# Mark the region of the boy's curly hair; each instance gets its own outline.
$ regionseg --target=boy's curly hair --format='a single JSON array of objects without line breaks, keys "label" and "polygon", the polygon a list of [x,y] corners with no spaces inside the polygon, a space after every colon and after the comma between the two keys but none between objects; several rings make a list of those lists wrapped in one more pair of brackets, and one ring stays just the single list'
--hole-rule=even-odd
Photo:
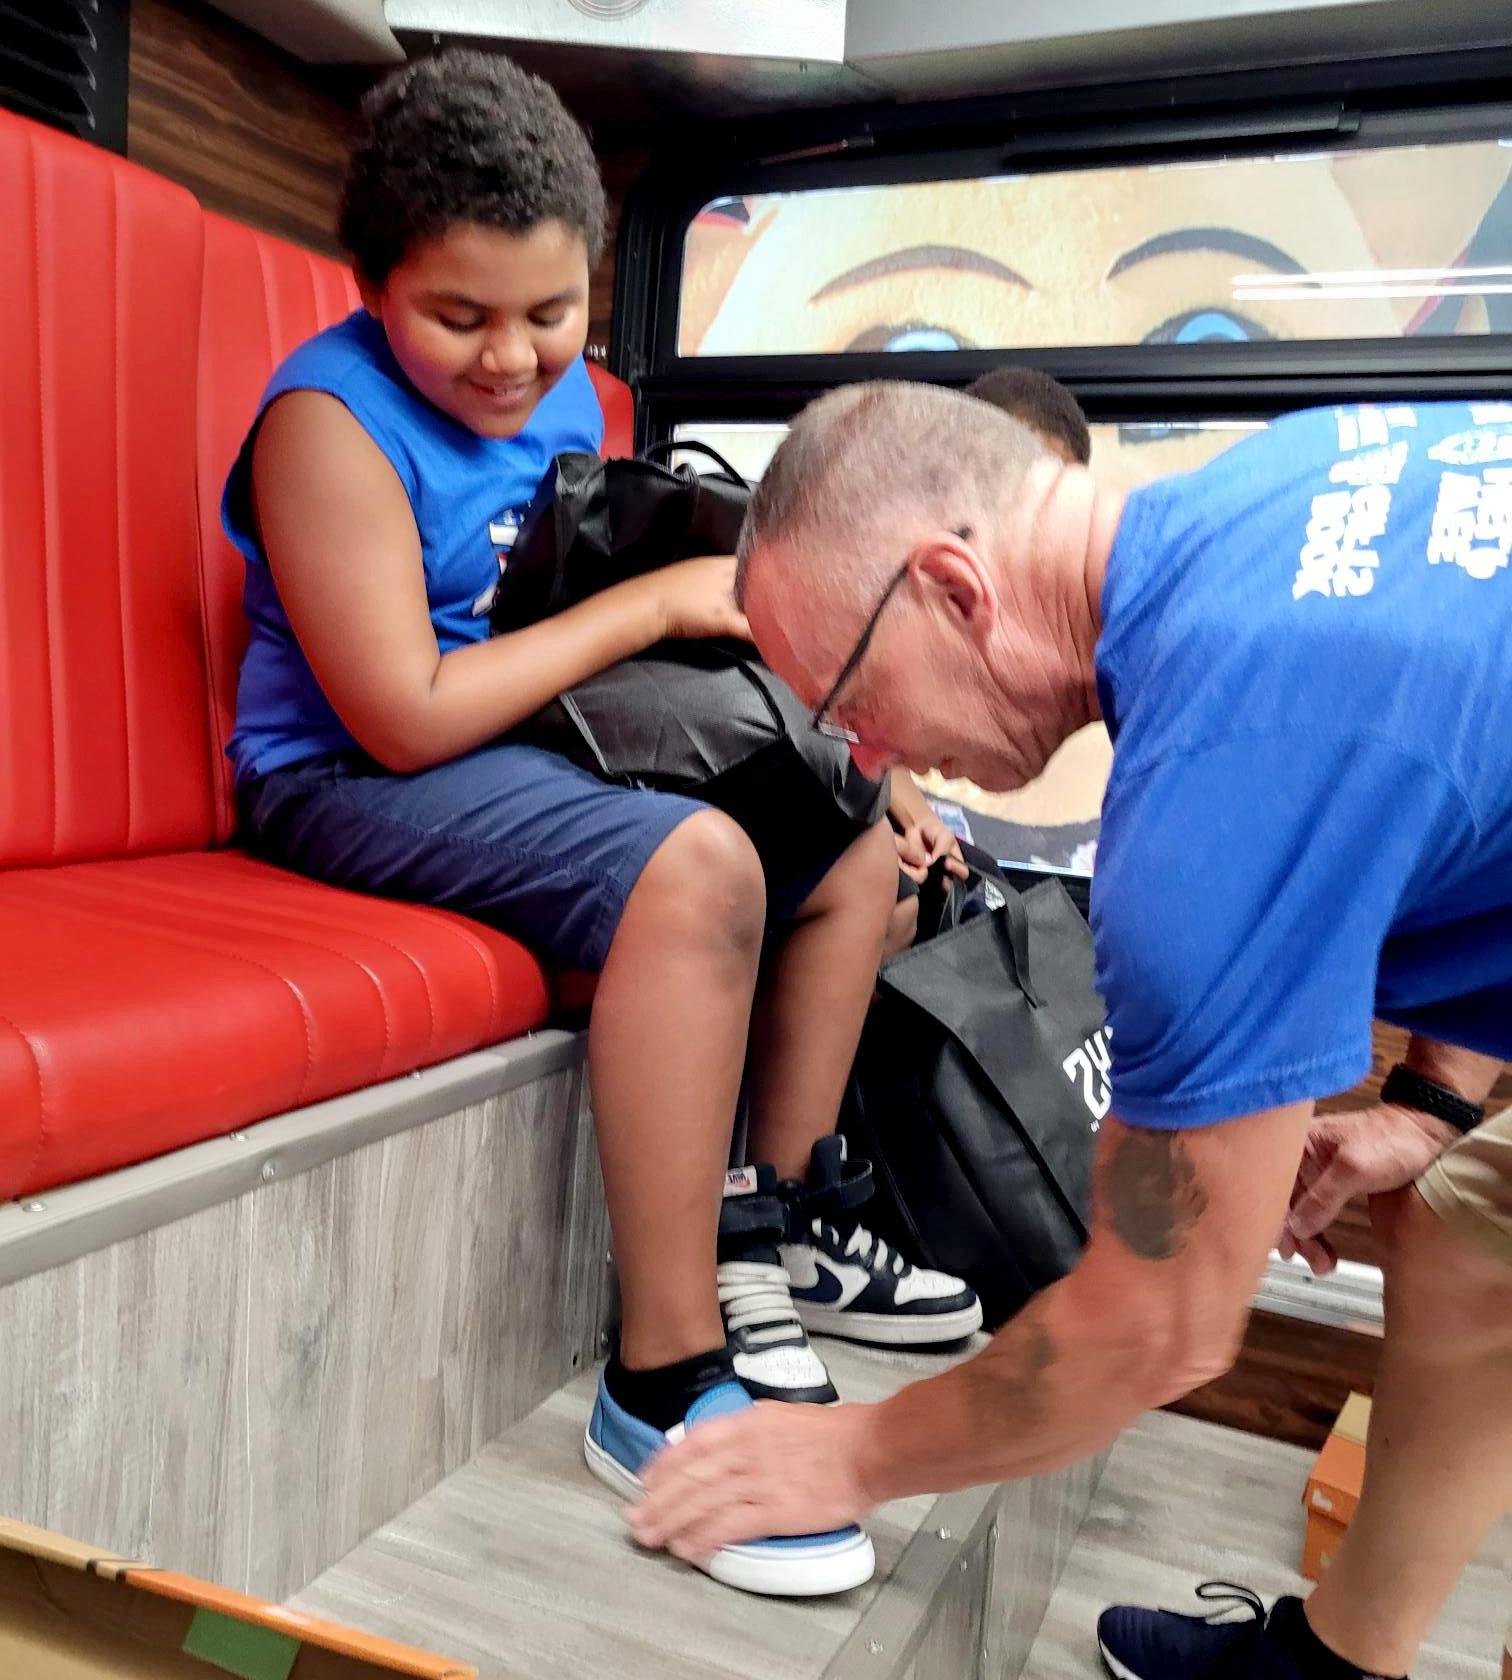
[{"label": "boy's curly hair", "polygon": [[373,87],[362,102],[363,128],[352,150],[342,194],[337,233],[363,277],[379,286],[416,243],[442,235],[451,224],[468,221],[521,234],[554,219],[583,235],[591,267],[600,257],[604,240],[605,196],[588,137],[548,84],[501,55],[455,47],[402,66]]}]

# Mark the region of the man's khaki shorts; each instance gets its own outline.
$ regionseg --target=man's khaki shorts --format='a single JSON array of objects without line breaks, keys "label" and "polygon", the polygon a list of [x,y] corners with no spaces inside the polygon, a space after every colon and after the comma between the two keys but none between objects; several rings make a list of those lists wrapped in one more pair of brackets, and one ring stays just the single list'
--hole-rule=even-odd
[{"label": "man's khaki shorts", "polygon": [[1440,1218],[1460,1233],[1508,1264],[1512,1264],[1512,1108],[1490,1119],[1448,1149],[1418,1181],[1418,1189]]}]

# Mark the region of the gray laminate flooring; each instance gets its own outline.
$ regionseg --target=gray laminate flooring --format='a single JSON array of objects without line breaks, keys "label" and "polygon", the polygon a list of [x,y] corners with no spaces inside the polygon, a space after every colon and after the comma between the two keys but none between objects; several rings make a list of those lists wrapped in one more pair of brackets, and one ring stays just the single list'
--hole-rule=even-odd
[{"label": "gray laminate flooring", "polygon": [[[631,1542],[616,1497],[584,1471],[581,1441],[597,1379],[591,1372],[566,1387],[296,1595],[295,1607],[474,1664],[483,1680],[575,1680],[612,1675],[618,1680],[816,1680],[889,1578],[904,1548],[934,1503],[927,1497],[895,1502],[874,1513],[867,1525],[877,1552],[877,1577],[869,1586],[830,1599],[809,1601],[759,1600],[718,1585],[665,1555],[640,1552]],[[907,1380],[951,1362],[919,1355],[879,1354],[826,1342],[825,1356],[842,1394],[855,1399],[879,1399]]]},{"label": "gray laminate flooring", "polygon": [[[1248,1583],[1268,1601],[1277,1594],[1308,1590],[1297,1570],[1305,1519],[1300,1500],[1313,1455],[1301,1449],[1176,1415],[1155,1412],[1128,1431],[1115,1448],[1024,1671],[1027,1680],[1092,1680],[1103,1675],[1092,1634],[1098,1613],[1112,1602],[1144,1603],[1184,1611],[1197,1610],[1192,1587],[1211,1577]],[[1414,1670],[1414,1680],[1493,1680],[1512,1607],[1512,1521],[1511,1517],[1499,1528],[1456,1590]]]}]

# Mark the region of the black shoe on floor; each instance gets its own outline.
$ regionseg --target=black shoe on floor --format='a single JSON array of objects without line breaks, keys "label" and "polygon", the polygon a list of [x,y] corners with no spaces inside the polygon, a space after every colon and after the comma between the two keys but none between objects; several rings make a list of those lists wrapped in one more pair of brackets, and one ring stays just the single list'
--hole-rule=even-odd
[{"label": "black shoe on floor", "polygon": [[[1333,1680],[1362,1674],[1319,1643],[1306,1621],[1302,1600],[1291,1596],[1279,1598],[1269,1612],[1252,1589],[1216,1580],[1196,1588],[1197,1596],[1212,1606],[1206,1614],[1188,1615],[1133,1606],[1115,1606],[1102,1613],[1096,1629],[1103,1663],[1114,1680],[1315,1680],[1321,1673]],[[1310,1651],[1316,1655],[1304,1663],[1297,1653]]]}]

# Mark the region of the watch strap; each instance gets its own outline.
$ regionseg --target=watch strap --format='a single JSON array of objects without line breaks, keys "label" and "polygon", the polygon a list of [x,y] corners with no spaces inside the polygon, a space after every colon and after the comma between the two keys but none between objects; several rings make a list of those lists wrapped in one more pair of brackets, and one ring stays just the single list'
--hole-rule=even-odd
[{"label": "watch strap", "polygon": [[1380,1100],[1429,1114],[1445,1122],[1464,1135],[1480,1125],[1485,1115],[1484,1107],[1471,1102],[1445,1086],[1399,1062],[1389,1073],[1381,1089]]}]

